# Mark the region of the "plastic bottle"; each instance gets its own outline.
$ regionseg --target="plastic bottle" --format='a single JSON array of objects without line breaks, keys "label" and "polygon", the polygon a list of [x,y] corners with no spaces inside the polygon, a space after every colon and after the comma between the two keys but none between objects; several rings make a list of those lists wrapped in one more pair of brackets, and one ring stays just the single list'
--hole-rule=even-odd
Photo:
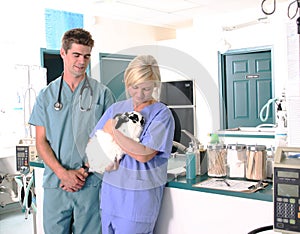
[{"label": "plastic bottle", "polygon": [[210,142],[211,144],[215,144],[219,143],[219,138],[218,134],[214,133],[213,133],[210,135],[211,139],[210,137]]},{"label": "plastic bottle", "polygon": [[195,179],[196,177],[196,160],[194,151],[193,144],[194,143],[190,142],[186,154],[186,179]]}]

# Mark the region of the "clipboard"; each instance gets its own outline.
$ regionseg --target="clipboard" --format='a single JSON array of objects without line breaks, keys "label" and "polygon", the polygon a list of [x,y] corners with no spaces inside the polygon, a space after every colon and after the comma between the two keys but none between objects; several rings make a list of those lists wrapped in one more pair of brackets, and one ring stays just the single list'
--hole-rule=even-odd
[{"label": "clipboard", "polygon": [[235,192],[253,193],[264,188],[269,184],[264,182],[258,181],[252,181],[238,180],[234,180],[222,178],[210,178],[206,180],[195,184],[194,183],[193,187],[205,188],[230,191]]}]

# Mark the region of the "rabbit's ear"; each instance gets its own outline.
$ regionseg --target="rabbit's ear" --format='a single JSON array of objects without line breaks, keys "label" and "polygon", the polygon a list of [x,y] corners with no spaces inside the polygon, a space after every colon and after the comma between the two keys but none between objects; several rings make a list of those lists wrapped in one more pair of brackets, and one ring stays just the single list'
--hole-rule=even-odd
[{"label": "rabbit's ear", "polygon": [[117,119],[117,122],[115,128],[116,129],[117,129],[124,123],[128,122],[129,120],[130,119],[126,116],[122,115]]}]

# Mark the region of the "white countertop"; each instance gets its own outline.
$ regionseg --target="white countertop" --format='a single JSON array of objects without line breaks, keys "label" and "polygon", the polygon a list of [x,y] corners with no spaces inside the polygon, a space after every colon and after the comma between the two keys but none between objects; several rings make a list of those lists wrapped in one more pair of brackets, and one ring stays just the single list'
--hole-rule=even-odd
[{"label": "white countertop", "polygon": [[250,135],[261,136],[275,136],[275,134],[276,128],[266,128],[248,127],[238,127],[240,128],[227,129],[223,130],[219,130],[216,132],[217,134],[234,135],[246,135],[246,136]]}]

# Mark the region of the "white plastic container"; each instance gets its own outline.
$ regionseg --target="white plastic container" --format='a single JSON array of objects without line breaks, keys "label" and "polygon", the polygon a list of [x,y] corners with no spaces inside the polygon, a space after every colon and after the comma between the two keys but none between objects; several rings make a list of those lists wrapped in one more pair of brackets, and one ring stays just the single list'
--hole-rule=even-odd
[{"label": "white plastic container", "polygon": [[227,145],[227,176],[233,178],[245,178],[246,158],[246,145],[244,144],[231,144]]}]

